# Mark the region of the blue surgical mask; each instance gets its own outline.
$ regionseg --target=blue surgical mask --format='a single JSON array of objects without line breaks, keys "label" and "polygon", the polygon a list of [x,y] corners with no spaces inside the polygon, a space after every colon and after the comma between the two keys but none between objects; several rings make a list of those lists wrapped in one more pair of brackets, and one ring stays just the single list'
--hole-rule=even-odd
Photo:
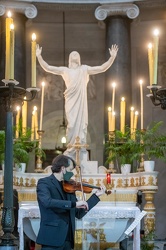
[{"label": "blue surgical mask", "polygon": [[65,181],[69,181],[74,174],[72,173],[74,172],[69,172],[67,170],[65,174],[63,174],[63,178]]}]

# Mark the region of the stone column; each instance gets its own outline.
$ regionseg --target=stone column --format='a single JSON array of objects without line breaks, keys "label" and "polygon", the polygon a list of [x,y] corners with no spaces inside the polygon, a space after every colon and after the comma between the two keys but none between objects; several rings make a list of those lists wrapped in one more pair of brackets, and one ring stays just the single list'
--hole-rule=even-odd
[{"label": "stone column", "polygon": [[[0,21],[1,29],[0,27],[1,32],[0,41],[0,81],[5,78],[5,60],[6,40],[6,36],[5,32],[6,27],[5,22],[7,16],[7,12],[10,10],[12,13],[12,15],[15,27],[15,44],[14,65],[14,78],[19,82],[19,86],[25,88],[26,88],[26,59],[25,55],[26,41],[26,32],[25,28],[26,20],[29,18],[33,19],[32,18],[36,17],[37,13],[37,10],[35,6],[31,4],[24,3],[18,2],[16,2],[4,1],[0,2]],[[4,128],[5,121],[2,119],[0,121],[0,128]],[[0,108],[0,112],[1,110],[3,114],[4,110],[1,106]],[[1,116],[4,117],[6,115],[4,114],[5,115]]]},{"label": "stone column", "polygon": [[116,82],[115,99],[116,124],[116,129],[120,129],[120,103],[121,97],[125,97],[126,101],[126,120],[125,124],[129,126],[129,110],[132,102],[131,95],[131,73],[130,36],[130,24],[131,20],[137,17],[139,13],[139,10],[137,6],[133,4],[113,4],[109,5],[103,5],[97,8],[95,12],[95,15],[98,20],[102,21],[104,20],[106,24],[106,56],[108,60],[109,54],[108,48],[110,48],[112,44],[117,44],[119,48],[118,55],[110,69],[108,69],[106,73],[105,90],[105,108],[106,112],[105,117],[105,129],[104,133],[107,134],[108,132],[108,122],[107,107],[112,105],[112,82]]}]

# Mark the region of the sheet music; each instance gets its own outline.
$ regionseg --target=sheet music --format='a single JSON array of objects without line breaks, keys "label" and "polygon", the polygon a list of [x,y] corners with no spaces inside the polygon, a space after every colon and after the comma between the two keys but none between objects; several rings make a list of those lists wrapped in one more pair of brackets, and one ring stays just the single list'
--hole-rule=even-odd
[{"label": "sheet music", "polygon": [[133,222],[124,233],[127,235],[129,235],[136,227],[141,220],[147,213],[147,212],[143,210]]}]

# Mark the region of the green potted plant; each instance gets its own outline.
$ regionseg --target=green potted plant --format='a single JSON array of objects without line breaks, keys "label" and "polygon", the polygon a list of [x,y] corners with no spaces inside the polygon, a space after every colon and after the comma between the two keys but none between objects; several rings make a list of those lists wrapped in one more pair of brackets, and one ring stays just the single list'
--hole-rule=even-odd
[{"label": "green potted plant", "polygon": [[155,246],[154,242],[155,236],[155,235],[154,231],[150,231],[148,234],[144,235],[141,239],[141,250],[148,250],[159,249],[159,247]]},{"label": "green potted plant", "polygon": [[[154,169],[154,161],[155,159],[159,159],[165,161],[166,161],[166,133],[162,132],[161,131],[161,127],[163,124],[163,122],[162,121],[158,122],[154,122],[149,125],[146,130],[142,131],[143,130],[137,131],[137,133],[140,138],[140,153],[144,155],[144,165],[145,171],[153,171]],[[151,165],[149,164],[152,164],[152,168],[150,167]]]},{"label": "green potted plant", "polygon": [[113,138],[109,139],[107,143],[106,144],[106,152],[108,156],[106,162],[107,164],[113,162],[118,165],[117,166],[117,167],[121,166],[121,173],[126,167],[125,163],[130,165],[127,167],[131,168],[131,165],[139,159],[140,154],[139,152],[140,148],[139,143],[137,140],[138,139],[132,139],[131,137],[130,128],[126,126],[125,133],[123,133],[119,130],[115,130],[115,133]]}]

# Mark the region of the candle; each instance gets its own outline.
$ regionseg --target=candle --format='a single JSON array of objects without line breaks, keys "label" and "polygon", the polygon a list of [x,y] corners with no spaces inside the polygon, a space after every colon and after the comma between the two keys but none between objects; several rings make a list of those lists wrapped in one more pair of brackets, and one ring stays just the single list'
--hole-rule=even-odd
[{"label": "candle", "polygon": [[112,112],[114,112],[115,102],[115,90],[116,84],[114,81],[112,84],[113,89],[112,96]]},{"label": "candle", "polygon": [[158,34],[159,36],[159,32],[156,28],[154,31],[154,53],[153,68],[154,73],[153,76],[153,84],[157,84],[157,73],[158,57],[158,50],[159,38]]},{"label": "candle", "polygon": [[17,112],[16,117],[16,132],[15,137],[18,138],[19,138],[19,127],[20,113],[20,106],[17,106],[16,109]]},{"label": "candle", "polygon": [[141,80],[139,81],[140,85],[140,95],[141,109],[141,129],[143,129],[143,89],[142,85],[143,81]]},{"label": "candle", "polygon": [[27,104],[26,97],[24,97],[24,102],[22,108],[22,126],[23,132],[25,132],[26,134],[27,124]]},{"label": "candle", "polygon": [[132,138],[133,131],[134,125],[134,107],[131,107],[130,112],[130,124],[131,138]]},{"label": "candle", "polygon": [[32,112],[31,128],[31,141],[35,140],[34,139],[34,109]]},{"label": "candle", "polygon": [[11,17],[11,12],[9,11],[7,15],[8,17],[6,19],[6,58],[5,73],[5,79],[10,79],[10,45],[11,47],[10,40],[11,31],[10,33],[10,27],[13,22],[13,19]]},{"label": "candle", "polygon": [[31,85],[32,87],[36,87],[36,36],[34,32],[32,35],[31,51]]},{"label": "candle", "polygon": [[41,106],[40,119],[40,130],[42,130],[43,114],[44,100],[44,90],[45,84],[46,83],[42,82],[42,89],[41,102]]},{"label": "candle", "polygon": [[38,107],[34,106],[34,124],[35,134],[35,138],[38,139],[39,139],[38,132],[37,133],[38,129],[38,121],[37,108]]},{"label": "candle", "polygon": [[137,128],[138,115],[138,111],[136,111],[134,117],[134,133]]},{"label": "candle", "polygon": [[123,134],[125,131],[125,106],[126,108],[125,98],[123,97],[121,98],[120,111],[120,117],[121,115],[120,119],[121,117],[120,122],[120,129]]},{"label": "candle", "polygon": [[111,174],[109,173],[108,172],[106,177],[107,181],[107,184],[110,184],[111,182]]},{"label": "candle", "polygon": [[154,84],[153,83],[153,54],[152,45],[153,44],[149,43],[148,48],[148,54],[149,68],[149,77],[150,85]]},{"label": "candle", "polygon": [[108,130],[111,131],[111,107],[108,107]]},{"label": "candle", "polygon": [[111,130],[109,131],[115,131],[115,112],[112,112],[111,121]]},{"label": "candle", "polygon": [[14,79],[14,26],[12,23],[10,26],[10,76],[9,74],[10,79]]}]

